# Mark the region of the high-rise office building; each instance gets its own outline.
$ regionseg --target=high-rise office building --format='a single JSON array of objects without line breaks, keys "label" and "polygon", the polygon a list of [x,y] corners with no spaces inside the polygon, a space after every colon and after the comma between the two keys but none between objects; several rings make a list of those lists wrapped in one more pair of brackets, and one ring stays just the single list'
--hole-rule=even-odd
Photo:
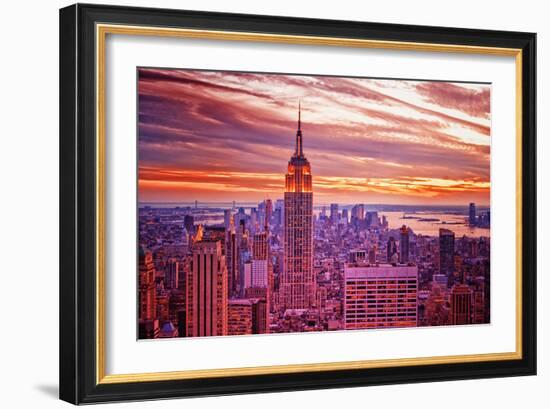
[{"label": "high-rise office building", "polygon": [[472,302],[472,324],[480,324],[489,322],[489,319],[486,320],[486,305],[485,298],[486,294],[485,281],[485,277],[481,276],[474,277],[474,282]]},{"label": "high-rise office building", "polygon": [[179,262],[175,258],[171,258],[167,260],[165,271],[165,287],[169,289],[177,289],[179,282]]},{"label": "high-rise office building", "polygon": [[263,231],[256,233],[253,238],[253,249],[252,253],[253,259],[258,260],[268,260],[268,235],[267,230],[263,230]]},{"label": "high-rise office building", "polygon": [[265,333],[269,333],[269,322],[270,294],[270,287],[250,287],[245,290],[245,298],[251,301],[252,309],[252,331],[254,334]]},{"label": "high-rise office building", "polygon": [[453,286],[450,297],[450,325],[459,325],[470,324],[472,321],[472,312],[473,292],[468,285],[458,284]]},{"label": "high-rise office building", "polygon": [[226,236],[225,241],[225,251],[228,279],[228,296],[234,296],[238,293],[240,277],[239,276],[239,244],[236,231],[235,232],[234,217],[230,213],[229,220],[224,221],[227,225],[225,233]]},{"label": "high-rise office building", "polygon": [[247,299],[232,299],[228,301],[228,312],[227,335],[248,335],[253,333],[252,322],[253,315],[252,308],[252,302]]},{"label": "high-rise office building", "polygon": [[397,245],[394,237],[390,236],[387,243],[387,249],[386,247],[387,253],[387,261],[388,263],[392,263],[393,258],[394,260],[394,255],[397,254]]},{"label": "high-rise office building", "polygon": [[[259,231],[254,235],[252,245],[251,276],[249,285],[244,287],[253,287],[268,288],[269,284],[270,265],[269,254],[269,247],[268,243],[269,235],[269,226],[268,222],[269,218],[267,211],[264,215],[264,223],[263,230]],[[264,202],[264,206],[267,210],[268,205]]]},{"label": "high-rise office building", "polygon": [[399,258],[399,262],[403,264],[405,264],[409,262],[410,247],[409,244],[409,229],[404,225],[403,225],[400,230],[400,239]]},{"label": "high-rise office building", "polygon": [[185,215],[184,218],[184,226],[187,232],[191,235],[193,235],[195,231],[194,222],[194,217],[191,215]]},{"label": "high-rise office building", "polygon": [[275,223],[280,226],[284,223],[284,199],[277,199],[275,203],[275,210],[277,213],[277,218],[275,219]]},{"label": "high-rise office building", "polygon": [[187,336],[218,336],[227,334],[227,304],[228,298],[227,281],[227,269],[220,241],[210,241],[202,240],[194,243],[193,250],[192,270],[187,274],[186,291],[186,304]]},{"label": "high-rise office building", "polygon": [[[273,277],[273,267],[270,259],[269,238],[269,212],[266,211],[264,215],[264,226],[263,231],[259,232],[254,235],[252,246],[252,258],[250,265],[249,281],[245,287],[245,297],[250,299],[252,311],[252,333],[268,333],[268,319]],[[266,210],[271,206],[264,201]]]},{"label": "high-rise office building", "polygon": [[156,299],[155,276],[155,267],[151,251],[146,250],[143,246],[140,246],[139,251],[139,318],[142,320],[152,320],[156,318]]},{"label": "high-rise office building", "polygon": [[253,261],[249,260],[243,263],[242,274],[242,279],[240,285],[241,290],[240,293],[242,294],[248,288],[252,287],[252,262]]},{"label": "high-rise office building", "polygon": [[264,334],[269,333],[269,303],[266,297],[258,297],[250,300],[252,307],[252,333],[257,334]]},{"label": "high-rise office building", "polygon": [[312,178],[311,167],[303,152],[303,144],[301,126],[301,111],[299,110],[298,124],[295,151],[288,163],[288,170],[285,177],[284,208],[284,269],[281,279],[280,290],[281,294],[280,301],[285,308],[298,309],[309,308],[315,303],[315,278],[313,272],[313,247],[312,243],[313,205]]},{"label": "high-rise office building", "polygon": [[231,209],[225,209],[224,212],[224,226],[226,231],[229,231],[233,222],[233,213]]},{"label": "high-rise office building", "polygon": [[352,222],[360,220],[364,220],[365,216],[364,205],[362,204],[358,204],[354,206],[353,205],[351,212],[351,218]]},{"label": "high-rise office building", "polygon": [[348,209],[343,209],[342,212],[342,216],[341,218],[344,224],[347,224],[349,221]]},{"label": "high-rise office building", "polygon": [[169,292],[160,285],[157,287],[156,294],[156,309],[155,316],[161,324],[169,320]]},{"label": "high-rise office building", "polygon": [[170,291],[169,302],[169,318],[172,323],[177,326],[179,331],[181,331],[179,334],[180,337],[185,336],[185,320],[181,321],[181,314],[185,312],[185,294],[182,289],[179,289]]},{"label": "high-rise office building", "polygon": [[476,207],[475,203],[470,203],[469,206],[469,222],[470,226],[475,226],[476,224]]},{"label": "high-rise office building", "polygon": [[273,204],[271,199],[266,199],[265,202],[265,215],[266,223],[269,225],[271,223],[273,215]]},{"label": "high-rise office building", "polygon": [[345,293],[344,304],[344,329],[359,329],[389,327],[411,327],[417,325],[418,266],[409,265],[398,265],[380,264],[375,266],[364,263],[347,263],[344,268]]},{"label": "high-rise office building", "polygon": [[379,222],[378,212],[376,211],[368,211],[366,214],[366,218],[367,226],[372,227],[378,227],[380,223]]},{"label": "high-rise office building", "polygon": [[190,254],[188,254],[179,260],[178,277],[178,289],[181,290],[185,291],[186,283],[186,275],[190,270],[190,269],[192,258]]},{"label": "high-rise office building", "polygon": [[258,212],[256,208],[251,208],[250,211],[250,224],[249,224],[251,232],[254,233],[258,230],[258,223],[259,221]]},{"label": "high-rise office building", "polygon": [[333,203],[331,204],[330,205],[330,219],[333,224],[336,224],[338,221],[339,211],[339,207],[337,203]]},{"label": "high-rise office building", "polygon": [[439,241],[440,255],[439,259],[440,263],[440,274],[447,276],[448,284],[450,286],[454,283],[455,261],[454,255],[455,249],[455,235],[453,231],[446,229],[439,229]]},{"label": "high-rise office building", "polygon": [[249,286],[252,287],[268,288],[269,282],[269,264],[268,260],[261,260],[251,259],[251,271],[250,282]]}]

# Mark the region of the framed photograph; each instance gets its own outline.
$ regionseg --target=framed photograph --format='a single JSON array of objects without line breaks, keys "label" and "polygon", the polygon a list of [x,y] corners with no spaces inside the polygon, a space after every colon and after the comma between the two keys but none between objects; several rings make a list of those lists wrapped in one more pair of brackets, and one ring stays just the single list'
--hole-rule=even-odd
[{"label": "framed photograph", "polygon": [[535,70],[536,34],[527,33],[106,6],[74,5],[60,10],[60,399],[76,404],[113,401],[329,388],[536,374],[536,289]]}]

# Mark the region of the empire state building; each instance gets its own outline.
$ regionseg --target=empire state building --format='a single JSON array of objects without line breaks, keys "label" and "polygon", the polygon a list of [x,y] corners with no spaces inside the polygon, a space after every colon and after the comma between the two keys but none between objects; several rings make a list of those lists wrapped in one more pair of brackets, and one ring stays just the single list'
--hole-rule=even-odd
[{"label": "empire state building", "polygon": [[301,110],[299,106],[295,151],[288,163],[288,170],[285,176],[284,209],[284,268],[281,281],[280,294],[280,303],[287,309],[306,309],[311,308],[315,300],[315,280],[313,272],[313,248],[312,244],[313,232],[313,200],[311,167],[303,152],[303,143],[301,127]]}]

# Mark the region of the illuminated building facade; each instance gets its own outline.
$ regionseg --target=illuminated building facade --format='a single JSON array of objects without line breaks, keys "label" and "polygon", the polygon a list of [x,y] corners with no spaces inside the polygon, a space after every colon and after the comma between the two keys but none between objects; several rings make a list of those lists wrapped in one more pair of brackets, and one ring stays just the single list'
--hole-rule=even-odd
[{"label": "illuminated building facade", "polygon": [[296,145],[294,154],[288,163],[288,169],[285,179],[284,206],[284,269],[281,280],[281,294],[280,301],[285,309],[308,309],[315,303],[315,280],[313,272],[313,248],[312,244],[313,234],[312,228],[313,220],[313,200],[311,167],[303,152],[303,146],[300,115],[299,110],[298,129],[296,136]]},{"label": "illuminated building facade", "polygon": [[451,311],[450,312],[450,325],[463,325],[472,323],[472,312],[473,290],[467,285],[460,284],[453,286],[451,291],[450,300]]},{"label": "illuminated building facade", "polygon": [[226,229],[225,234],[225,254],[228,273],[228,296],[233,296],[238,293],[240,277],[239,276],[239,251],[237,235],[235,230],[234,215],[230,212],[224,212],[224,225]]},{"label": "illuminated building facade", "polygon": [[353,206],[351,212],[351,218],[352,222],[364,220],[365,214],[364,205],[362,204],[356,204],[358,205]]},{"label": "illuminated building facade", "polygon": [[175,258],[171,258],[166,262],[165,275],[165,287],[171,289],[177,289],[179,282],[179,262]]},{"label": "illuminated building facade", "polygon": [[387,243],[387,250],[386,248],[387,254],[387,262],[391,264],[395,254],[397,254],[397,245],[394,237],[390,236]]},{"label": "illuminated building facade", "polygon": [[475,226],[476,224],[476,206],[473,202],[469,204],[469,222],[470,226]]},{"label": "illuminated building facade", "polygon": [[152,253],[144,249],[143,246],[140,246],[139,253],[139,302],[140,300],[139,317],[142,320],[151,320],[155,318],[156,312],[156,300],[155,277],[155,266],[153,260]]},{"label": "illuminated building facade", "polygon": [[399,265],[381,264],[373,265],[366,263],[348,263],[344,268],[345,293],[344,306],[344,329],[362,329],[388,327],[412,327],[417,326],[418,267],[409,265]]},{"label": "illuminated building facade", "polygon": [[268,215],[266,211],[265,217],[264,230],[256,233],[253,238],[252,249],[251,274],[250,281],[250,286],[253,287],[267,288],[269,284],[269,257],[268,238],[269,234],[268,223]]},{"label": "illuminated building facade", "polygon": [[253,316],[252,307],[252,302],[248,299],[231,299],[228,303],[228,335],[247,335],[252,334],[252,320]]},{"label": "illuminated building facade", "polygon": [[338,222],[339,210],[339,206],[337,203],[333,203],[331,204],[330,205],[330,219],[333,224],[335,224]]},{"label": "illuminated building facade", "polygon": [[403,264],[405,264],[409,262],[410,247],[409,242],[409,229],[404,225],[403,225],[400,230],[400,241],[399,262]]},{"label": "illuminated building facade", "polygon": [[218,336],[227,334],[227,307],[228,303],[227,290],[227,268],[225,262],[225,257],[222,253],[222,242],[202,240],[194,243],[193,248],[192,269],[187,275],[186,290],[186,306],[187,336]]},{"label": "illuminated building facade", "polygon": [[439,241],[440,255],[439,259],[440,263],[440,274],[446,275],[448,282],[449,287],[454,283],[455,261],[455,234],[451,230],[445,229],[439,229]]}]

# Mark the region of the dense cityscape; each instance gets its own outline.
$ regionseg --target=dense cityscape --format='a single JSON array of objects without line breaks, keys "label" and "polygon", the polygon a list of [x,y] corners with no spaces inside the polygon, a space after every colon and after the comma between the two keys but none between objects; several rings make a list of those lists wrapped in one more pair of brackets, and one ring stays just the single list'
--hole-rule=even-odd
[{"label": "dense cityscape", "polygon": [[[313,185],[314,173],[304,153],[300,111],[294,151],[288,163],[281,197],[267,198],[258,203],[232,202],[200,202],[177,204],[139,203],[139,323],[138,335],[139,339],[350,330],[378,328],[481,324],[490,323],[490,210],[472,203],[461,206],[389,206],[364,203],[316,203]],[[422,225],[437,226],[427,232]]]}]

